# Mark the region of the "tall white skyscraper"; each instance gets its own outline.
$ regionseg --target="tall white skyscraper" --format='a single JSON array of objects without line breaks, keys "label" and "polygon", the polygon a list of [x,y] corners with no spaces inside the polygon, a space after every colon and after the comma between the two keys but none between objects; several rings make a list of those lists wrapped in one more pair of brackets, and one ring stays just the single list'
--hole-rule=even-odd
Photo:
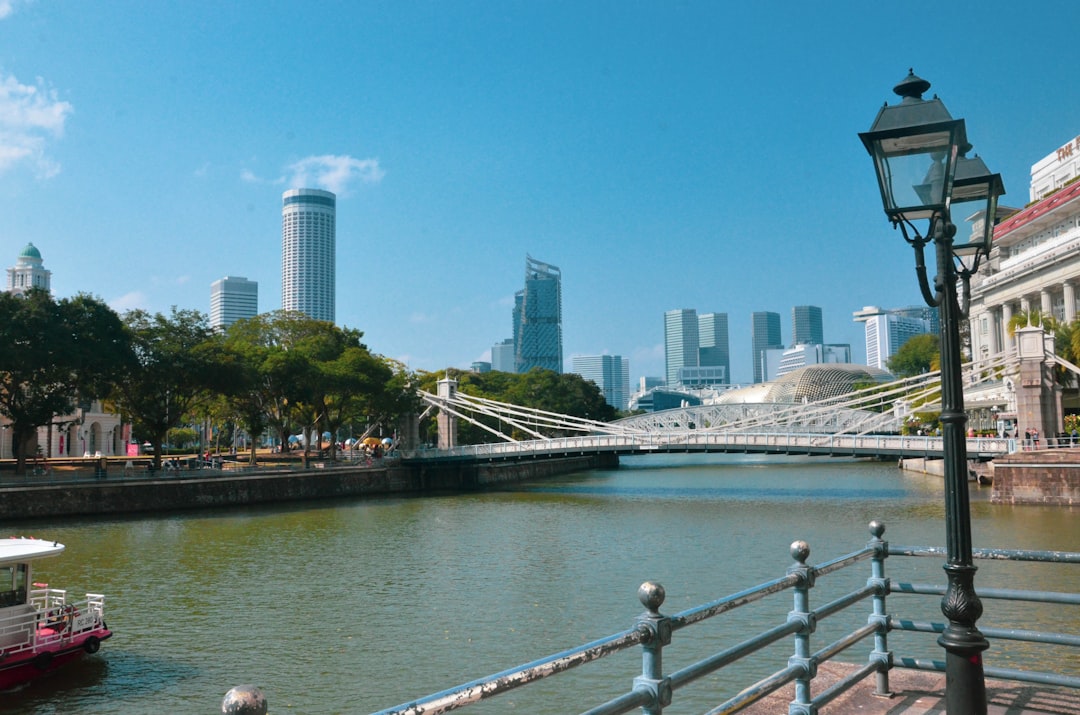
[{"label": "tall white skyscraper", "polygon": [[211,284],[210,317],[211,326],[216,329],[225,328],[238,320],[255,317],[258,313],[258,283],[243,277],[227,276]]},{"label": "tall white skyscraper", "polygon": [[886,370],[888,361],[910,337],[925,333],[937,333],[939,329],[939,321],[937,309],[918,307],[884,310],[875,306],[868,306],[853,314],[854,320],[865,324],[867,362],[868,366]]},{"label": "tall white skyscraper", "polygon": [[299,311],[314,319],[335,322],[336,270],[336,196],[331,192],[315,189],[291,189],[283,193],[282,224],[282,309],[289,311]]}]

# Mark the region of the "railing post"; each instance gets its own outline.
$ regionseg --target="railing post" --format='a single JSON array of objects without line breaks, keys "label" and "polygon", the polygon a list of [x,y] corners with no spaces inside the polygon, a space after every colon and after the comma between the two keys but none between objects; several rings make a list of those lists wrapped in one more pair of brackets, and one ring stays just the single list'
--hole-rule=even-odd
[{"label": "railing post", "polygon": [[644,715],[661,715],[664,707],[671,703],[672,693],[670,682],[663,674],[662,657],[662,648],[671,642],[672,629],[669,618],[660,614],[659,609],[665,600],[666,592],[662,585],[656,582],[647,581],[639,587],[638,597],[647,610],[638,618],[638,627],[647,631],[648,637],[643,642],[642,675],[634,679],[634,691],[647,690],[652,696],[651,705],[641,707]]},{"label": "railing post", "polygon": [[889,671],[893,666],[893,653],[888,649],[887,638],[889,623],[886,607],[886,596],[890,593],[891,582],[884,574],[885,559],[888,555],[888,543],[881,538],[885,531],[885,525],[877,520],[870,522],[869,527],[872,538],[868,544],[875,552],[871,562],[872,572],[867,584],[876,590],[872,599],[873,609],[872,613],[868,618],[868,623],[876,626],[875,641],[875,649],[870,655],[870,662],[877,664],[875,696],[890,698],[894,695],[890,690],[889,681]]},{"label": "railing post", "polygon": [[816,675],[816,661],[811,657],[810,644],[810,636],[816,629],[816,617],[809,609],[809,591],[813,588],[816,576],[814,568],[805,564],[810,552],[810,547],[806,541],[799,540],[791,543],[790,554],[797,562],[789,567],[787,573],[798,577],[798,582],[794,587],[794,608],[788,615],[788,622],[799,622],[800,630],[795,633],[794,655],[789,660],[789,665],[797,665],[802,667],[804,673],[795,679],[795,699],[789,704],[789,715],[817,715],[817,710],[811,703],[811,681]]}]

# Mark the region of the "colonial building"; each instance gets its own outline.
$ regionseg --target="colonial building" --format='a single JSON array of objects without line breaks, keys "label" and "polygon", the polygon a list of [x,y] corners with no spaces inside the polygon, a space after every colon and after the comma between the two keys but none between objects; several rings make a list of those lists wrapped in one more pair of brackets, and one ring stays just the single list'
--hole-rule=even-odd
[{"label": "colonial building", "polygon": [[[125,455],[130,428],[123,424],[119,415],[107,413],[99,400],[88,400],[78,404],[72,414],[55,416],[52,424],[38,428],[37,446],[42,457],[69,457]],[[40,251],[30,242],[18,256],[14,267],[7,269],[8,280],[7,291],[20,295],[33,287],[49,290],[51,272],[45,269]],[[0,459],[14,458],[10,421],[0,415]]]},{"label": "colonial building", "polygon": [[1014,338],[1009,335],[1009,324],[1015,314],[1036,311],[1054,316],[1059,321],[1071,322],[1077,318],[1077,286],[1080,282],[1080,180],[1080,137],[1077,137],[1032,166],[1030,194],[1031,203],[1002,221],[996,228],[988,266],[982,267],[972,279],[969,317],[973,358],[979,360],[1014,346]]}]

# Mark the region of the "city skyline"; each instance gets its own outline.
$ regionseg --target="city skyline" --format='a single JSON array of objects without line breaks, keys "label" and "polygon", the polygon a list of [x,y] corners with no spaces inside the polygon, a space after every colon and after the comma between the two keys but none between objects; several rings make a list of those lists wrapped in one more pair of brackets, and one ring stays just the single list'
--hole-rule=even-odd
[{"label": "city skyline", "polygon": [[[0,248],[10,258],[31,242],[47,257],[55,295],[96,294],[119,312],[132,308],[167,313],[173,305],[207,311],[207,285],[224,275],[244,275],[263,285],[263,308],[280,305],[280,195],[289,187],[310,186],[338,195],[337,323],[361,330],[372,349],[416,369],[468,368],[505,335],[521,255],[531,252],[563,268],[564,362],[581,353],[626,356],[632,376],[664,374],[661,314],[673,305],[719,306],[729,317],[732,383],[751,380],[750,315],[808,303],[822,307],[828,341],[853,345],[853,362],[865,362],[863,328],[849,316],[866,305],[899,306],[920,303],[911,250],[883,219],[872,163],[858,139],[911,66],[956,116],[965,118],[974,151],[1005,179],[1005,205],[1024,206],[1032,165],[1079,134],[1080,103],[1066,68],[1038,61],[1047,30],[1079,17],[1080,8],[1057,1],[1030,7],[992,1],[974,13],[919,1],[907,9],[957,29],[950,54],[927,57],[879,36],[892,8],[842,2],[823,7],[791,6],[777,19],[768,7],[727,7],[698,1],[679,5],[580,3],[339,6],[326,16],[290,13],[274,4],[256,9],[203,2],[146,6],[123,0],[89,10],[15,0],[0,4],[0,197],[7,227]],[[1004,28],[997,16],[1019,16]]]}]

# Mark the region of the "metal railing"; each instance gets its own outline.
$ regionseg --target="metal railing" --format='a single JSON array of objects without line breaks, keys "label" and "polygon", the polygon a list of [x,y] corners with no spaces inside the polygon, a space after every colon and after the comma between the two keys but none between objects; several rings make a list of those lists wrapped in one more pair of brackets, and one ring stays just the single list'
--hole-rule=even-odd
[{"label": "metal railing", "polygon": [[[666,591],[659,583],[645,582],[637,593],[646,610],[631,628],[573,648],[375,713],[374,715],[435,715],[476,703],[640,645],[642,649],[642,671],[625,693],[584,711],[584,715],[615,715],[639,710],[647,715],[660,715],[683,688],[788,637],[793,639],[792,653],[782,667],[731,696],[708,711],[707,715],[736,712],[793,682],[795,691],[788,710],[793,715],[811,715],[874,673],[876,694],[889,695],[889,673],[895,662],[888,645],[888,633],[893,630],[940,633],[944,624],[911,621],[888,614],[885,597],[891,593],[943,595],[945,586],[900,583],[893,585],[885,575],[885,559],[889,556],[944,556],[943,548],[891,547],[882,538],[886,527],[878,521],[870,523],[871,541],[863,548],[819,565],[808,565],[809,547],[803,540],[792,543],[790,551],[795,561],[783,576],[739,592],[670,616],[661,613]],[[784,620],[732,646],[669,673],[662,668],[664,650],[673,643],[676,632],[790,589],[795,605]],[[812,609],[809,597],[820,579],[869,559],[871,576],[862,585]],[[866,623],[813,651],[810,640],[822,621],[866,600],[871,601]],[[873,643],[862,666],[853,666],[845,677],[814,695],[813,685],[818,666],[872,637]],[[976,550],[975,558],[1072,564],[1080,563],[1080,553],[1040,551]],[[981,629],[988,638],[1022,640],[1034,643],[1080,646],[1080,635],[990,628]],[[1080,594],[981,588],[980,597],[1080,605]],[[986,676],[1080,688],[1080,677],[987,667]],[[895,660],[901,666],[927,670],[944,670],[944,662],[902,657]]]}]

